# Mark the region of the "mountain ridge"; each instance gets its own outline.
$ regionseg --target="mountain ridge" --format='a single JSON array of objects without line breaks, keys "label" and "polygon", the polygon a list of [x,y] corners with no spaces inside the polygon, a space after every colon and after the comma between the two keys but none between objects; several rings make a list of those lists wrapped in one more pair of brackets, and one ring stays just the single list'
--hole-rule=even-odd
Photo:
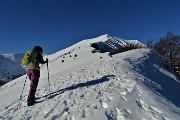
[{"label": "mountain ridge", "polygon": [[47,66],[43,65],[41,69],[41,75],[36,96],[40,99],[40,102],[31,107],[26,107],[26,99],[29,87],[29,80],[27,80],[23,94],[23,99],[19,102],[19,98],[26,77],[25,75],[4,85],[0,89],[0,119],[38,119],[48,119],[55,120],[53,119],[70,120],[123,120],[145,120],[149,119],[156,120],[177,120],[180,116],[180,106],[178,101],[180,96],[176,91],[180,91],[180,84],[178,80],[171,70],[168,69],[164,66],[165,62],[157,55],[149,49],[137,49],[124,52],[110,56],[108,52],[103,53],[95,52],[97,53],[92,53],[93,48],[91,47],[91,43],[105,40],[106,36],[100,36],[102,37],[92,39],[92,41],[86,40],[74,46],[58,52],[54,54],[45,56],[49,58],[50,88],[50,94],[48,91],[49,87],[48,85]]}]

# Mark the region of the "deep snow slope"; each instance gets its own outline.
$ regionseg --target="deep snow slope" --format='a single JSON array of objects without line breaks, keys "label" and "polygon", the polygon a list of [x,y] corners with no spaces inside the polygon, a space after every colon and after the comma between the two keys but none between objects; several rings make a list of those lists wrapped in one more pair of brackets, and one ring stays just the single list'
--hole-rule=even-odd
[{"label": "deep snow slope", "polygon": [[21,66],[21,61],[24,54],[3,54],[5,55],[0,55],[0,81],[7,82],[11,81],[11,80],[16,78],[21,75],[25,73],[25,71]]},{"label": "deep snow slope", "polygon": [[50,93],[49,91],[47,71],[47,66],[43,64],[41,71],[41,76],[36,96],[38,103],[31,107],[27,107],[26,102],[29,86],[29,80],[27,80],[23,94],[23,99],[19,101],[19,99],[23,86],[26,75],[6,84],[0,88],[0,119],[4,120],[11,119],[15,120],[19,119],[26,120],[39,120],[43,119],[54,120],[178,120],[180,117],[180,105],[178,101],[180,100],[180,94],[177,92],[180,91],[180,83],[172,71],[164,67],[165,62],[149,49],[140,49],[128,51],[111,56],[106,53],[92,53],[93,48],[90,47],[90,43],[107,40],[107,34],[96,38],[82,41],[66,49],[51,55],[47,56],[50,61],[49,65],[50,81]]}]

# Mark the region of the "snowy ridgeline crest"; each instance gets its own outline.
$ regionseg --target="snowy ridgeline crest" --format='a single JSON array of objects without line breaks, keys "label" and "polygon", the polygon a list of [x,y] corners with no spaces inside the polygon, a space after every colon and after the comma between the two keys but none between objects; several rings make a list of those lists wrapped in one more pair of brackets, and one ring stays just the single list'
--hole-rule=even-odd
[{"label": "snowy ridgeline crest", "polygon": [[164,65],[164,61],[152,51],[148,49],[137,49],[124,52],[111,56],[107,53],[92,53],[93,48],[91,47],[91,43],[109,40],[106,34],[97,38],[82,41],[68,48],[51,55],[45,56],[49,58],[50,92],[49,91],[47,70],[46,65],[41,67],[41,75],[36,95],[37,99],[37,103],[31,107],[27,107],[26,100],[29,88],[29,79],[24,88],[22,101],[19,99],[26,76],[23,76],[2,86],[0,90],[0,119],[5,120],[10,119],[17,120],[15,119],[28,120],[81,120],[178,120],[180,117],[180,106],[179,102],[180,94],[176,93],[180,90],[180,83],[172,71],[165,68]]},{"label": "snowy ridgeline crest", "polygon": [[[102,35],[106,37],[104,42],[100,41],[100,39],[96,42],[91,44],[91,46],[97,48],[94,50],[92,50],[92,52],[96,52],[97,50],[102,53],[107,52],[111,53],[109,54],[114,54],[130,50],[140,48],[148,48],[144,44],[136,40],[125,40],[120,38],[114,37],[112,37],[108,35]],[[0,85],[2,85],[23,75],[24,73],[25,75],[25,70],[22,68],[21,63],[22,58],[24,54],[24,53],[20,54],[10,54],[0,55]],[[83,46],[79,46],[79,48],[81,47]],[[61,61],[64,62],[64,60]],[[69,51],[68,54],[70,53]],[[75,57],[77,56],[76,54]],[[71,58],[71,55],[70,56]]]}]

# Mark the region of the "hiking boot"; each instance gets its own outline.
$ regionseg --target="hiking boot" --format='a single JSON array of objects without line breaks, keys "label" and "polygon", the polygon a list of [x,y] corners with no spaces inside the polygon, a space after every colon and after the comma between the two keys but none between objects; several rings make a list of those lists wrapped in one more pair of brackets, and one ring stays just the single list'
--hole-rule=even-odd
[{"label": "hiking boot", "polygon": [[30,106],[35,105],[33,104],[37,101],[33,100],[27,100],[27,105]]}]

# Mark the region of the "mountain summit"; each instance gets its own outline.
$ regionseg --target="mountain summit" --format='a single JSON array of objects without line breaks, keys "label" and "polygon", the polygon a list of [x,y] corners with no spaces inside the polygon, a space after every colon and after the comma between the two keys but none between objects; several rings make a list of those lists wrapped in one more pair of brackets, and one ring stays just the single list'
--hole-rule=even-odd
[{"label": "mountain summit", "polygon": [[[96,38],[84,40],[72,46],[51,55],[45,56],[49,58],[50,89],[50,94],[49,92],[47,68],[46,65],[42,66],[40,80],[36,96],[38,103],[28,108],[26,104],[26,99],[29,87],[29,80],[27,80],[23,94],[23,100],[19,100],[20,95],[22,90],[26,75],[23,76],[4,85],[0,89],[0,119],[4,120],[8,119],[37,120],[45,119],[50,120],[124,120],[178,120],[180,117],[180,94],[177,92],[180,91],[180,83],[178,78],[174,75],[172,70],[166,66],[164,66],[166,63],[150,49],[135,49],[111,55],[109,55],[112,49],[108,49],[104,52],[99,51],[93,52],[96,48],[91,47],[92,43],[102,43],[98,45],[106,44],[114,48],[121,44],[122,46],[128,44],[126,40],[120,39],[117,42],[117,38],[114,38],[107,35],[104,35]],[[114,40],[116,44],[111,42]],[[122,44],[119,41],[122,40]]]}]

